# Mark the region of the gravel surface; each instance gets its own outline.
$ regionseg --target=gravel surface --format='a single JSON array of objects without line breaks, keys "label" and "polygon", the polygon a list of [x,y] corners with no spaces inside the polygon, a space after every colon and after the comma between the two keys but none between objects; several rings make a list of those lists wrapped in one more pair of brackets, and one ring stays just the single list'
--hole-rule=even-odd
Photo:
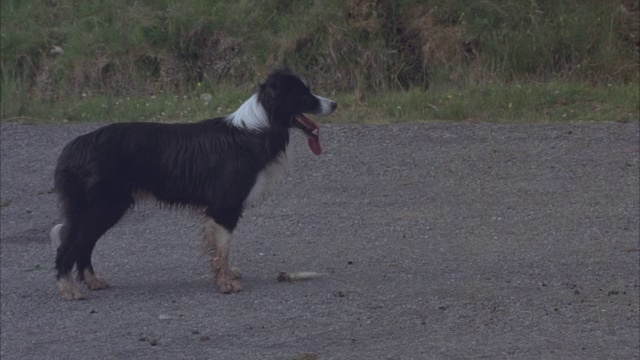
[{"label": "gravel surface", "polygon": [[[53,166],[65,142],[99,125],[32,125],[4,124],[1,128],[1,359],[350,359],[503,358],[624,359],[639,358],[639,249],[639,123],[558,124],[474,124],[432,123],[379,126],[353,125],[322,125],[325,154],[313,157],[302,136],[294,133],[291,171],[274,194],[260,206],[247,210],[235,234],[231,260],[244,271],[243,292],[224,296],[215,290],[206,257],[201,254],[201,221],[196,214],[161,209],[151,204],[137,207],[99,241],[94,255],[96,271],[110,281],[112,289],[94,292],[86,291],[87,301],[66,302],[57,298],[53,271],[54,253],[47,238],[50,227],[60,221],[55,194],[51,193]],[[314,271],[325,275],[305,282],[277,283],[281,271]]]}]

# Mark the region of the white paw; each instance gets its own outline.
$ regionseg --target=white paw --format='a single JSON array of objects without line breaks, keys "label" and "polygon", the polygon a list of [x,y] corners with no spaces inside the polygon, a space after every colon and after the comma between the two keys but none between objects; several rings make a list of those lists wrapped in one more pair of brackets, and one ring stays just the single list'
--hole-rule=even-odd
[{"label": "white paw", "polygon": [[92,290],[98,290],[105,289],[110,287],[110,284],[104,279],[94,274],[87,270],[85,270],[84,273],[84,281],[88,288]]},{"label": "white paw", "polygon": [[236,279],[241,279],[242,277],[242,271],[237,267],[232,267],[231,270],[232,276],[231,278],[235,280]]},{"label": "white paw", "polygon": [[85,297],[72,279],[68,277],[64,277],[57,281],[57,285],[60,297],[65,300],[81,300],[85,299]]}]

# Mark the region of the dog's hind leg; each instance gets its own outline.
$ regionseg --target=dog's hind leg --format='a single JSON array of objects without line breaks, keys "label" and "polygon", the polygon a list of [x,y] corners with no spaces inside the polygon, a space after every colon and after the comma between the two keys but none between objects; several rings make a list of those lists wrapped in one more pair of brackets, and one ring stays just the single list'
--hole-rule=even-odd
[{"label": "dog's hind leg", "polygon": [[83,220],[84,213],[87,205],[87,199],[85,190],[86,186],[84,180],[66,169],[64,163],[69,160],[62,157],[58,164],[55,175],[55,187],[58,193],[62,207],[65,223],[54,226],[50,232],[51,242],[53,246],[57,249],[56,254],[55,265],[57,272],[56,276],[57,280],[56,284],[61,298],[67,300],[79,300],[84,299],[84,296],[78,287],[71,273],[73,269],[76,259],[77,245],[76,247],[79,227]]},{"label": "dog's hind leg", "polygon": [[211,258],[211,264],[216,280],[216,285],[221,293],[232,293],[241,291],[240,272],[237,268],[232,268],[229,259],[229,252],[232,239],[232,231],[217,222],[211,217],[206,217],[204,229],[205,243],[205,251]]},{"label": "dog's hind leg", "polygon": [[95,274],[91,259],[94,248],[97,242],[102,235],[119,221],[132,203],[132,198],[126,191],[118,190],[108,187],[103,186],[96,189],[90,198],[89,205],[83,217],[83,221],[78,230],[76,248],[76,265],[79,279],[85,283],[89,289],[94,290],[104,289],[110,287],[108,282]]},{"label": "dog's hind leg", "polygon": [[66,224],[58,224],[51,230],[52,243],[58,243],[56,260],[57,278],[57,286],[60,297],[66,300],[79,300],[84,299],[84,296],[78,287],[71,275],[75,260],[75,248],[73,244],[77,235],[77,223],[68,223]]},{"label": "dog's hind leg", "polygon": [[105,189],[95,188],[88,193],[62,194],[61,198],[63,205],[66,223],[55,226],[51,231],[51,239],[53,244],[58,243],[56,260],[57,278],[57,284],[60,296],[66,300],[77,300],[84,299],[84,296],[74,281],[71,272],[75,263],[79,279],[85,282],[89,289],[103,289],[109,287],[108,283],[103,279],[95,275],[91,261],[91,256],[97,240],[112,226],[121,218],[131,202],[131,197],[123,192],[104,191]]}]

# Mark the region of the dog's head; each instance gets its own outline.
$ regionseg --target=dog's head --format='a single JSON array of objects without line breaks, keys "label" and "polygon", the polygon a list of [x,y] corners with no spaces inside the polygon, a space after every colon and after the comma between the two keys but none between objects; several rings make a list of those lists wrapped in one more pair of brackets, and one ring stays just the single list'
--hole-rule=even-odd
[{"label": "dog's head", "polygon": [[269,115],[272,125],[288,129],[294,127],[301,130],[307,137],[310,149],[318,156],[322,151],[320,142],[318,125],[303,114],[309,114],[319,116],[324,116],[332,114],[337,106],[336,102],[326,98],[318,96],[312,93],[307,84],[296,75],[285,69],[279,69],[269,75],[265,82],[261,84],[258,93],[258,100]]}]

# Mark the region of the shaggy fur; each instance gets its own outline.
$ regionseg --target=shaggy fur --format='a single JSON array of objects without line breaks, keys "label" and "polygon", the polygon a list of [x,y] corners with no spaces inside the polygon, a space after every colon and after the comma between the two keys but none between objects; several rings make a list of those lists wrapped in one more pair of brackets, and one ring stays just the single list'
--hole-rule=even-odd
[{"label": "shaggy fur", "polygon": [[51,240],[58,243],[56,266],[59,292],[62,298],[70,300],[82,299],[83,295],[75,285],[71,273],[75,264],[79,279],[91,289],[104,289],[110,285],[95,274],[91,261],[92,252],[97,241],[107,230],[116,224],[141,194],[153,197],[162,203],[199,208],[205,215],[205,240],[218,288],[223,293],[240,291],[239,273],[231,268],[228,257],[233,232],[246,206],[256,201],[273,182],[274,170],[285,160],[290,128],[297,127],[308,137],[311,150],[317,154],[321,152],[317,125],[301,114],[328,115],[338,106],[335,102],[312,94],[306,84],[288,70],[276,70],[261,84],[256,92],[232,114],[225,117],[187,124],[137,123],[119,123],[106,126],[74,139],[62,150],[55,172],[55,188],[59,195],[65,222],[54,227],[51,232]]}]

